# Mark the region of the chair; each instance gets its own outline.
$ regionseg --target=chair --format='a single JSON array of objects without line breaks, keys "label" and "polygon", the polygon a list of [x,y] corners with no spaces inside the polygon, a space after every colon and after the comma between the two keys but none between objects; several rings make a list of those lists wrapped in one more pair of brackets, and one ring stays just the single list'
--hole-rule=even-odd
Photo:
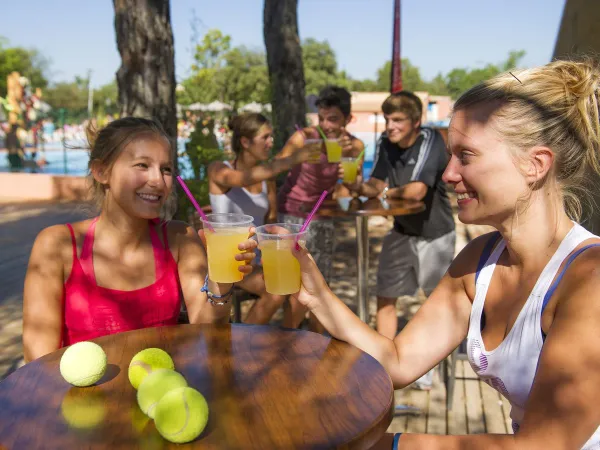
[{"label": "chair", "polygon": [[456,374],[456,364],[458,360],[468,360],[466,345],[466,340],[464,340],[452,353],[450,357],[450,364],[448,367],[448,360],[444,360],[444,370],[443,370],[447,395],[447,409],[452,411]]}]

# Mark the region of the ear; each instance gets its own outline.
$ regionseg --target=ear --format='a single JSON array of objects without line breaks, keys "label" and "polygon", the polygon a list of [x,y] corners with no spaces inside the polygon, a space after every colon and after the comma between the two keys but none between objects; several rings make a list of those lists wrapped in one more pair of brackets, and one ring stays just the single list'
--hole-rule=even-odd
[{"label": "ear", "polygon": [[351,123],[355,121],[355,117],[351,114],[346,117],[345,116],[344,126],[346,126]]},{"label": "ear", "polygon": [[532,184],[540,181],[544,179],[550,171],[554,162],[554,154],[550,148],[543,146],[537,146],[530,149],[528,160],[526,164],[525,173],[526,181]]},{"label": "ear", "polygon": [[93,161],[91,164],[91,173],[94,179],[99,183],[104,185],[108,184],[109,176],[108,171],[104,165],[98,161]]},{"label": "ear", "polygon": [[249,139],[245,137],[241,137],[240,143],[244,149],[248,149],[249,148],[251,143]]},{"label": "ear", "polygon": [[413,127],[416,131],[420,126],[421,128],[421,119],[420,119],[416,121],[413,121]]}]

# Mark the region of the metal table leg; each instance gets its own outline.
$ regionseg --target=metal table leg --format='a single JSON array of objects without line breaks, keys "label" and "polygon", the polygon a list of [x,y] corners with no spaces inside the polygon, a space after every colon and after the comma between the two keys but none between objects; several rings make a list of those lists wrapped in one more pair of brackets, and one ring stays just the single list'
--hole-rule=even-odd
[{"label": "metal table leg", "polygon": [[368,270],[369,262],[368,258],[369,253],[368,230],[368,216],[356,216],[356,223],[357,254],[358,290],[358,313],[359,317],[363,322],[367,322],[368,318]]}]

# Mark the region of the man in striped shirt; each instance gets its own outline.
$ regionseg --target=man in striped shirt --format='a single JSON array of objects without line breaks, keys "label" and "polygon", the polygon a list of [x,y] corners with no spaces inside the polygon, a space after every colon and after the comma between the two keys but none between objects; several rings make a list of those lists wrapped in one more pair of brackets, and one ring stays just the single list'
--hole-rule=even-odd
[{"label": "man in striped shirt", "polygon": [[[424,202],[427,210],[418,214],[394,217],[394,227],[385,238],[379,260],[377,283],[378,310],[377,315],[377,331],[392,340],[397,333],[396,301],[400,296],[417,294],[419,287],[428,296],[437,285],[453,259],[455,243],[455,226],[446,186],[441,177],[448,161],[445,143],[439,131],[421,126],[422,102],[415,94],[405,91],[387,97],[381,108],[386,120],[386,130],[378,142],[374,167],[369,180],[364,183],[359,182],[348,188],[368,197],[410,199]],[[417,387],[427,389],[431,387],[431,372],[417,382]]]}]

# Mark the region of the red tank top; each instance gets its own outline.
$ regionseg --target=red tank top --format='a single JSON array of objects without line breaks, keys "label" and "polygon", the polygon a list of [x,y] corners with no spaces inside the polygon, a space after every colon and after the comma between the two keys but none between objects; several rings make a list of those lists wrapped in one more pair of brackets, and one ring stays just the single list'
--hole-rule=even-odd
[{"label": "red tank top", "polygon": [[62,345],[64,346],[106,335],[143,328],[177,324],[181,303],[181,293],[177,265],[169,249],[167,238],[166,224],[162,224],[164,248],[151,221],[149,225],[150,234],[154,255],[156,281],[147,287],[130,291],[123,291],[97,286],[93,265],[93,247],[97,217],[92,222],[85,235],[80,259],[77,255],[77,248],[74,232],[71,224],[67,224],[72,237],[73,253],[73,263],[71,273],[64,286],[63,302],[64,318],[62,337]]}]

